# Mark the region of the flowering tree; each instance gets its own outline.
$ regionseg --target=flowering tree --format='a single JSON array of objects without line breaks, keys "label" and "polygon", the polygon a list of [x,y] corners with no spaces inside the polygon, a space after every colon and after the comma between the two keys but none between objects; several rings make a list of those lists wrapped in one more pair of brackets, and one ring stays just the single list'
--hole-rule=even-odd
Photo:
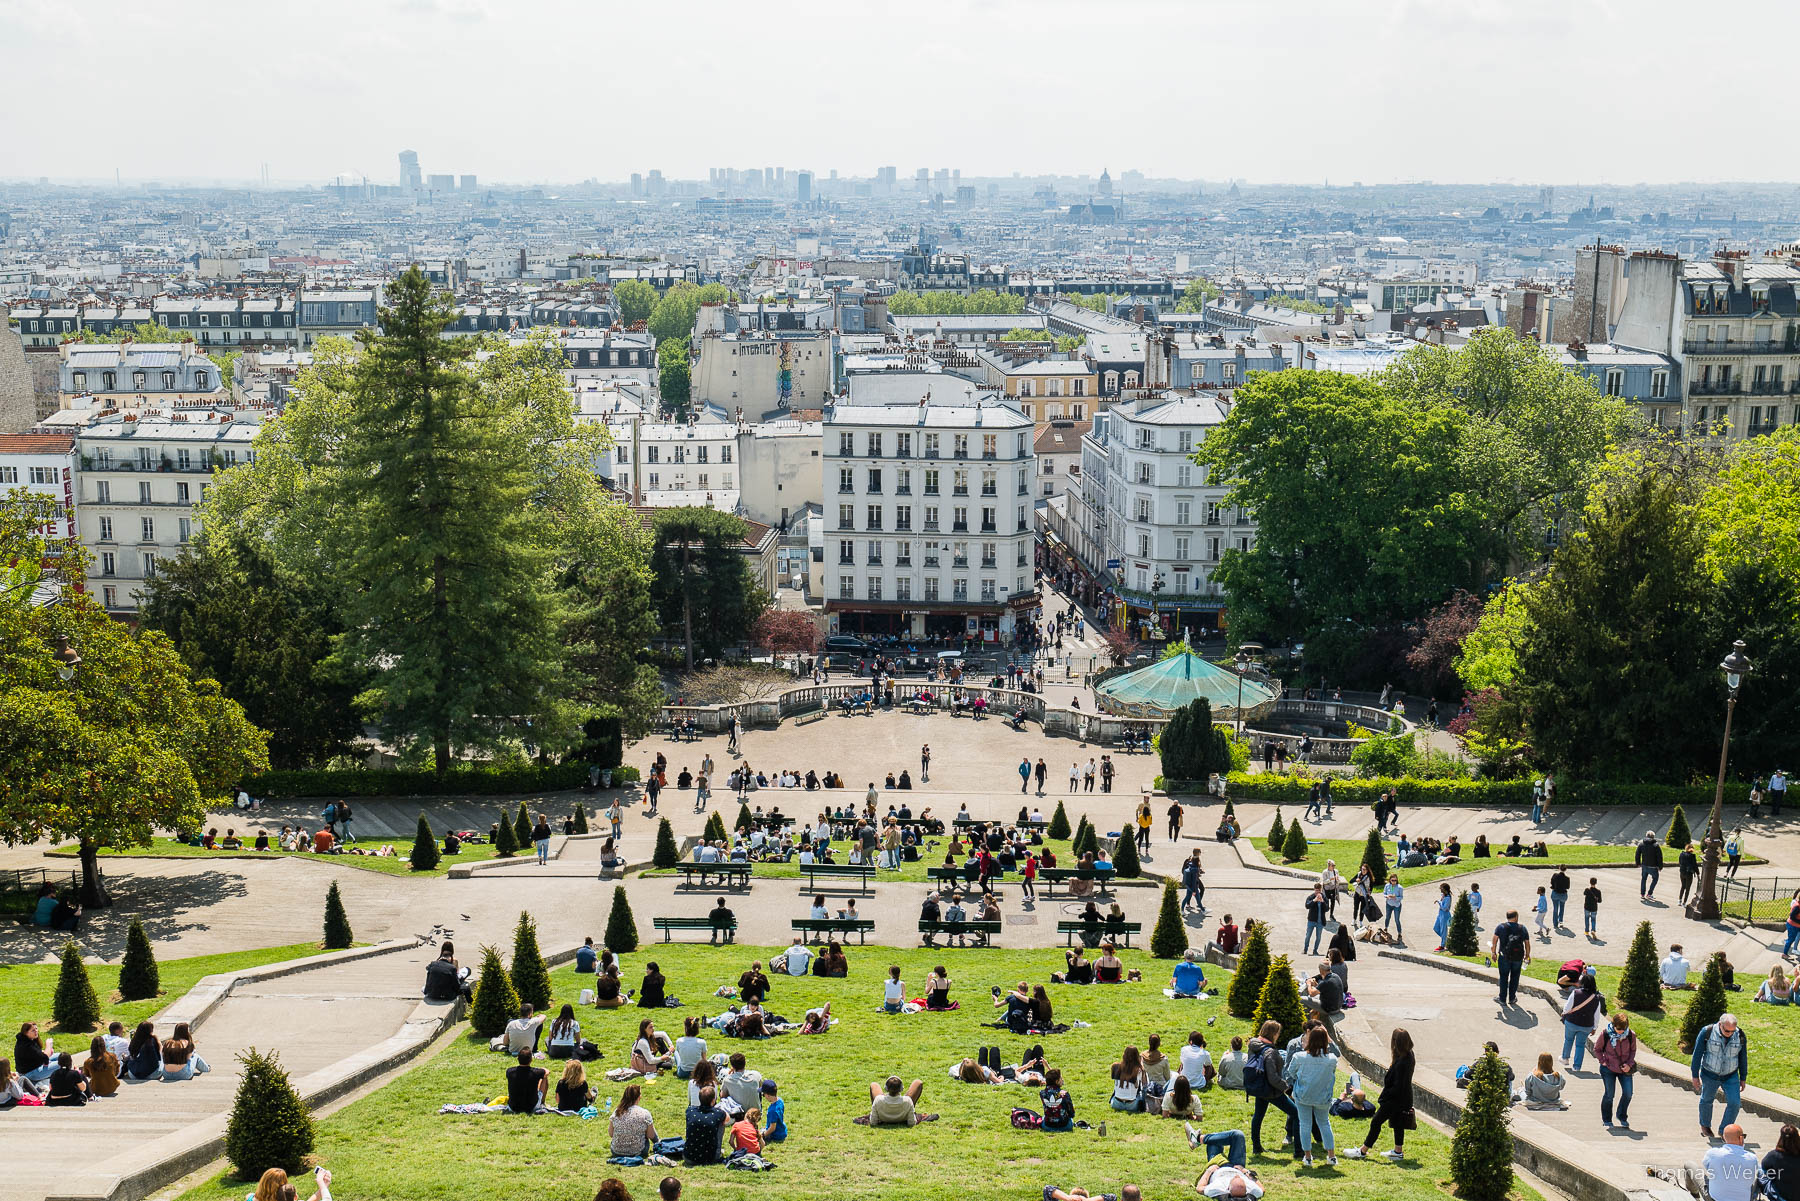
[{"label": "flowering tree", "polygon": [[814,653],[818,649],[820,638],[818,625],[807,612],[789,609],[769,609],[759,618],[753,630],[755,644],[773,655]]}]

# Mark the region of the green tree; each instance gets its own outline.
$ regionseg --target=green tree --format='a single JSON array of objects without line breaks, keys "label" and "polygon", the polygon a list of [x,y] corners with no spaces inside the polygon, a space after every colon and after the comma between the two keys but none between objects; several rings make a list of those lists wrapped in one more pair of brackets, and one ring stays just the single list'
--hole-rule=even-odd
[{"label": "green tree", "polygon": [[[624,887],[620,885],[615,887],[610,914],[604,937],[604,945],[618,956],[637,950],[639,942],[635,920]],[[665,818],[664,827],[668,826]]]},{"label": "green tree", "polygon": [[692,334],[701,300],[699,287],[687,281],[678,281],[669,288],[658,301],[648,320],[648,330],[659,345],[668,340],[689,338]]},{"label": "green tree", "polygon": [[1271,969],[1271,959],[1267,942],[1266,929],[1262,922],[1246,922],[1248,932],[1227,992],[1227,1009],[1233,1016],[1243,1019],[1250,1019],[1256,1014],[1266,979]]},{"label": "green tree", "polygon": [[1275,811],[1269,831],[1266,837],[1266,843],[1269,851],[1275,853],[1282,853],[1288,832],[1287,827],[1284,823],[1281,811],[1278,805]]},{"label": "green tree", "polygon": [[1220,289],[1209,280],[1202,277],[1190,281],[1175,302],[1174,311],[1183,313],[1202,312],[1207,302],[1221,295]]},{"label": "green tree", "polygon": [[1064,803],[1059,800],[1054,813],[1047,828],[1046,837],[1051,840],[1060,840],[1070,838],[1071,830]]},{"label": "green tree", "polygon": [[1373,878],[1374,887],[1377,892],[1385,884],[1389,871],[1384,842],[1378,829],[1371,827],[1366,838],[1361,863],[1368,867]]},{"label": "green tree", "polygon": [[589,828],[585,811],[583,805],[578,801],[575,805],[572,817],[576,834],[581,835],[589,833]]},{"label": "green tree", "polygon": [[1294,819],[1290,825],[1283,842],[1281,851],[1284,859],[1289,862],[1296,862],[1305,859],[1308,853],[1308,844],[1307,839],[1298,819]]},{"label": "green tree", "polygon": [[659,677],[645,650],[659,629],[652,591],[650,531],[621,503],[597,497],[586,509],[582,540],[571,551],[559,577],[565,610],[564,645],[573,682],[572,698],[595,714],[617,717],[626,737],[643,737],[664,700]]},{"label": "green tree", "polygon": [[1655,933],[1649,920],[1638,924],[1629,950],[1616,995],[1617,1004],[1622,1008],[1647,1013],[1659,1012],[1664,1008]]},{"label": "green tree", "polygon": [[1281,1023],[1282,1031],[1276,1045],[1283,1045],[1301,1032],[1305,1023],[1305,1013],[1299,997],[1295,976],[1287,955],[1276,955],[1270,962],[1251,1023],[1253,1028],[1260,1029],[1265,1022],[1272,1020]]},{"label": "green tree", "polygon": [[532,837],[533,823],[526,802],[521,801],[519,805],[514,823],[514,834],[518,845],[521,850],[535,845]]},{"label": "green tree", "polygon": [[1691,1054],[1696,1039],[1703,1028],[1716,1022],[1727,1009],[1727,1000],[1719,956],[1710,956],[1700,981],[1693,994],[1681,1024],[1679,1044],[1683,1054]]},{"label": "green tree", "polygon": [[275,1051],[265,1055],[252,1046],[237,1056],[242,1068],[226,1133],[225,1149],[240,1181],[255,1181],[273,1167],[297,1177],[315,1146],[315,1130],[310,1112],[293,1086]]},{"label": "green tree", "polygon": [[1181,912],[1175,884],[1172,880],[1164,880],[1158,918],[1152,934],[1151,949],[1153,956],[1168,959],[1181,958],[1188,947],[1187,929]]},{"label": "green tree", "polygon": [[323,947],[328,950],[348,949],[353,944],[353,935],[337,882],[333,880],[328,889],[325,904],[323,927]]},{"label": "green tree", "polygon": [[1090,823],[1087,817],[1084,813],[1079,819],[1071,836],[1071,853],[1078,858],[1081,852],[1081,848],[1085,842]]},{"label": "green tree", "polygon": [[160,563],[142,608],[143,626],[166,633],[195,677],[216,679],[224,696],[237,703],[254,724],[269,731],[269,756],[273,766],[284,769],[307,768],[349,751],[364,733],[356,698],[368,682],[367,672],[342,673],[326,665],[336,639],[345,633],[326,588],[281,569],[265,548],[205,534],[177,558]]},{"label": "green tree", "polygon": [[1494,1052],[1486,1051],[1470,1068],[1464,1106],[1455,1128],[1450,1159],[1451,1175],[1459,1196],[1470,1201],[1503,1201],[1511,1189],[1513,1178],[1513,1141],[1509,1128],[1510,1097],[1505,1066]]},{"label": "green tree", "polygon": [[425,814],[421,811],[418,818],[413,845],[409,857],[410,866],[416,871],[430,871],[438,867],[441,861],[441,854],[433,832]]},{"label": "green tree", "polygon": [[670,339],[661,343],[658,348],[658,389],[664,409],[664,414],[672,419],[678,419],[686,414],[691,402],[691,362],[687,344],[684,340]]},{"label": "green tree", "polygon": [[660,819],[652,862],[653,868],[666,869],[675,867],[680,860],[680,855],[669,820],[667,817]]},{"label": "green tree", "polygon": [[118,344],[127,341],[146,344],[171,344],[194,341],[193,333],[186,331],[177,331],[157,322],[139,322],[128,329],[116,328],[107,334],[88,328],[66,336],[63,340],[91,344]]},{"label": "green tree", "polygon": [[1468,893],[1466,889],[1458,894],[1445,944],[1448,953],[1461,956],[1471,956],[1479,953],[1478,935],[1474,912]]},{"label": "green tree", "polygon": [[1692,839],[1691,833],[1683,806],[1677,803],[1674,807],[1666,835],[1665,842],[1668,847],[1678,850],[1684,849]]},{"label": "green tree", "polygon": [[1454,661],[1455,671],[1465,687],[1472,691],[1487,689],[1506,690],[1513,684],[1517,674],[1517,650],[1530,635],[1525,596],[1528,585],[1510,581],[1490,596],[1475,627],[1463,640]]},{"label": "green tree", "polygon": [[125,952],[121,964],[118,986],[121,1001],[127,1001],[154,998],[160,994],[160,974],[152,945],[140,919],[134,917],[129,927]]},{"label": "green tree", "polygon": [[1210,701],[1201,697],[1175,711],[1158,741],[1164,781],[1205,781],[1213,773],[1227,773],[1231,768],[1231,754],[1227,734],[1213,724]]},{"label": "green tree", "polygon": [[620,311],[620,321],[627,326],[648,320],[657,303],[657,295],[653,286],[644,281],[636,279],[626,279],[612,286],[613,298]]},{"label": "green tree", "polygon": [[748,833],[754,823],[747,803],[741,803],[739,812],[734,823],[734,830],[740,833]]},{"label": "green tree", "polygon": [[493,1038],[504,1032],[506,1026],[519,1012],[520,1000],[503,965],[498,950],[492,946],[483,946],[482,961],[472,999],[469,1018],[473,1033],[484,1038]]},{"label": "green tree", "polygon": [[1142,868],[1132,828],[1128,825],[1117,841],[1112,858],[1116,875],[1122,879],[1136,879],[1142,874]]},{"label": "green tree", "polygon": [[657,509],[654,519],[653,592],[665,629],[679,629],[683,641],[686,668],[692,671],[697,649],[703,657],[717,658],[725,646],[744,641],[770,600],[750,571],[748,559],[741,553],[747,528],[742,520],[730,514],[703,507]]},{"label": "green tree", "polygon": [[531,1004],[540,1011],[547,1010],[551,1002],[552,992],[550,975],[538,945],[535,921],[528,911],[521,911],[516,928],[509,978],[520,1002]]},{"label": "green tree", "polygon": [[515,854],[520,848],[511,817],[502,808],[494,833],[494,843],[497,857],[506,858]]},{"label": "green tree", "polygon": [[97,1025],[101,1016],[101,1009],[77,944],[71,940],[64,943],[57,985],[53,996],[52,1013],[59,1029],[71,1033],[85,1033]]},{"label": "green tree", "polygon": [[[1084,816],[1082,828],[1078,833],[1077,839],[1071,846],[1077,860],[1089,854],[1099,855],[1099,837],[1095,825]],[[1121,837],[1129,837],[1129,828]]]},{"label": "green tree", "polygon": [[712,811],[704,827],[703,836],[706,841],[713,842],[726,841],[727,835],[721,814],[717,811]]}]

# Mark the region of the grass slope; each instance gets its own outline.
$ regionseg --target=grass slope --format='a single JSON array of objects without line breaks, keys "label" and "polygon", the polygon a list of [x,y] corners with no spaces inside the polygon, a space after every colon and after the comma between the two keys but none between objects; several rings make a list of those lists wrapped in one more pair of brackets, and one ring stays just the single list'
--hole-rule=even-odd
[{"label": "grass slope", "polygon": [[[408,858],[412,844],[410,839],[386,841],[395,849],[395,856],[342,854],[319,857],[306,852],[257,851],[247,848],[236,851],[209,850],[166,837],[156,837],[148,847],[101,848],[100,856],[110,858],[161,858],[190,859],[288,858],[325,862],[395,875],[444,876],[453,866],[487,861],[496,858],[491,845],[466,846],[453,856],[442,856],[438,868],[425,872],[413,871]],[[65,846],[46,854],[53,857],[75,857],[78,851],[72,846]],[[382,840],[370,839],[350,845],[372,850],[385,844]]]},{"label": "grass slope", "polygon": [[[992,1018],[988,989],[1024,978],[1040,982],[1063,961],[1056,951],[850,949],[849,979],[774,977],[769,1008],[790,1018],[828,1000],[840,1022],[826,1037],[787,1036],[749,1044],[710,1034],[709,1051],[745,1051],[751,1067],[780,1082],[791,1138],[768,1151],[778,1170],[770,1179],[717,1167],[676,1170],[694,1195],[720,1201],[763,1201],[772,1196],[858,1201],[1038,1196],[1046,1183],[1109,1191],[1137,1182],[1150,1197],[1189,1195],[1201,1165],[1175,1120],[1110,1112],[1108,1068],[1123,1047],[1158,1031],[1171,1055],[1192,1027],[1203,1029],[1216,1056],[1248,1028],[1225,1014],[1223,1000],[1172,1002],[1160,992],[1169,965],[1132,953],[1126,963],[1146,970],[1146,983],[1108,987],[1049,986],[1059,1020],[1094,1024],[1045,1041],[1052,1065],[1062,1068],[1080,1119],[1109,1125],[1105,1139],[1093,1131],[1058,1134],[1014,1130],[1008,1120],[1011,1106],[1040,1107],[1033,1090],[951,1083],[946,1069],[988,1043],[1016,1062],[1026,1041],[980,1025]],[[461,1036],[437,1055],[320,1123],[318,1153],[344,1194],[397,1200],[527,1195],[539,1201],[588,1201],[603,1177],[618,1175],[638,1197],[652,1196],[663,1169],[612,1167],[604,1122],[506,1115],[438,1116],[443,1103],[487,1101],[503,1091],[504,1058]],[[1381,1161],[1301,1172],[1286,1155],[1252,1160],[1272,1196],[1288,1201],[1334,1201],[1353,1188],[1394,1201],[1441,1201],[1447,1188],[1449,1142],[1424,1128],[1407,1141],[1416,1158],[1400,1168]],[[656,1012],[659,1025],[678,1034],[682,1016],[717,1012],[724,1003],[711,994],[769,948],[662,945],[627,957],[626,981],[633,986],[646,961],[658,962],[686,1007]],[[866,1084],[891,1073],[925,1080],[924,1109],[942,1113],[942,1122],[913,1129],[856,1127],[850,1119],[867,1110]],[[935,963],[950,967],[961,1011],[893,1017],[879,1013],[880,982],[889,963],[898,964],[914,995]],[[623,1087],[603,1081],[601,1071],[624,1062],[641,1010],[579,1011],[584,1033],[606,1051],[588,1073],[602,1094],[616,1099]],[[686,1084],[668,1075],[645,1088],[645,1102],[664,1136],[683,1134]],[[1242,1094],[1202,1093],[1205,1130],[1248,1128],[1250,1109]],[[238,1201],[246,1185],[219,1177],[184,1194],[199,1201]],[[574,997],[582,980],[566,967],[552,974],[558,998]],[[1363,1132],[1338,1122],[1340,1146]],[[445,1148],[453,1148],[454,1168],[445,1172]]]},{"label": "grass slope", "polygon": [[[313,942],[221,954],[159,960],[159,980],[163,993],[157,998],[122,1002],[117,1000],[118,966],[89,961],[88,972],[104,1014],[99,1030],[115,1019],[126,1024],[128,1031],[136,1022],[149,1017],[185,993],[201,978],[216,973],[230,972],[323,953],[319,943]],[[60,967],[59,963],[0,966],[0,1011],[15,1031],[23,1020],[36,1020],[50,1033],[56,1032],[50,1014]],[[86,1049],[70,1046],[62,1048],[73,1051]]]},{"label": "grass slope", "polygon": [[[1587,845],[1559,845],[1551,844],[1548,859],[1466,858],[1455,864],[1397,869],[1403,885],[1421,884],[1509,865],[1561,864],[1569,867],[1613,865],[1632,862],[1635,847],[1629,846]],[[1292,863],[1267,850],[1266,843],[1258,839],[1259,848],[1272,863],[1313,871],[1322,871],[1328,859],[1333,859],[1347,881],[1353,878],[1362,860],[1364,840],[1309,840],[1307,858]],[[1386,843],[1390,864],[1394,857],[1394,843]]]}]

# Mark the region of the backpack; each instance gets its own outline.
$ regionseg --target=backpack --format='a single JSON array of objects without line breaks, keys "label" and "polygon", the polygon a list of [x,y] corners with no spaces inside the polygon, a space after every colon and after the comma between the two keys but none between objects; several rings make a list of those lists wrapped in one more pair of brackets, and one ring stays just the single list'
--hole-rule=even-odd
[{"label": "backpack", "polygon": [[1015,1107],[1011,1111],[1010,1120],[1012,1127],[1025,1130],[1037,1130],[1043,1127],[1043,1117],[1038,1113],[1029,1109]]},{"label": "backpack", "polygon": [[1500,951],[1505,958],[1512,961],[1518,961],[1523,959],[1523,951],[1529,940],[1529,934],[1520,926],[1514,931],[1509,931],[1505,939],[1500,946]]},{"label": "backpack", "polygon": [[1248,1097],[1265,1097],[1270,1095],[1267,1073],[1267,1057],[1271,1050],[1271,1045],[1265,1042],[1251,1050],[1244,1065],[1244,1088]]}]

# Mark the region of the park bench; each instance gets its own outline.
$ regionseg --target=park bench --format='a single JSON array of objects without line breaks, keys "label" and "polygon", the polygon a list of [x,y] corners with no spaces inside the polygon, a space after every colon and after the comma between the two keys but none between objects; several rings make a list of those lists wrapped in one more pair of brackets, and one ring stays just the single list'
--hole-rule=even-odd
[{"label": "park bench", "polygon": [[875,871],[872,865],[835,865],[814,863],[810,865],[800,864],[801,871],[807,876],[809,889],[815,887],[817,880],[822,878],[828,881],[854,879],[858,880],[862,890],[867,892],[869,883]]},{"label": "park bench", "polygon": [[1072,946],[1077,936],[1083,936],[1085,942],[1088,936],[1093,936],[1097,942],[1110,940],[1130,947],[1132,934],[1141,933],[1141,922],[1090,923],[1077,920],[1062,920],[1057,923],[1057,934],[1066,936],[1066,944]]},{"label": "park bench", "polygon": [[688,930],[712,932],[716,930],[723,930],[734,936],[738,925],[734,916],[728,926],[715,927],[711,917],[652,917],[653,928],[664,932],[666,942],[672,941],[671,932],[678,930]]},{"label": "park bench", "polygon": [[683,878],[683,886],[706,887],[709,877],[718,877],[722,887],[749,889],[751,873],[751,864],[726,862],[702,863],[683,862],[676,865],[675,869]]},{"label": "park bench", "polygon": [[1048,821],[992,821],[970,818],[956,818],[952,824],[959,830],[963,830],[996,825],[1003,827],[1011,826],[1028,831],[1047,831]]},{"label": "park bench", "polygon": [[797,933],[810,937],[813,942],[821,935],[858,933],[859,943],[866,943],[866,934],[874,931],[875,923],[873,919],[863,918],[830,918],[824,919],[798,918],[792,920],[792,928]]},{"label": "park bench", "polygon": [[921,920],[917,924],[927,946],[934,946],[931,940],[936,935],[955,937],[974,935],[979,946],[988,946],[992,936],[997,936],[1001,931],[1002,922],[998,920],[967,920],[959,922]]},{"label": "park bench", "polygon": [[822,707],[800,715],[794,719],[794,725],[799,726],[822,720],[828,712]]},{"label": "park bench", "polygon": [[1077,878],[1095,880],[1099,891],[1107,891],[1106,886],[1115,878],[1115,869],[1041,868],[1040,877],[1044,884],[1046,897],[1053,895],[1055,885]]},{"label": "park bench", "polygon": [[[978,879],[971,879],[962,867],[946,867],[941,865],[927,868],[926,873],[928,879],[950,885],[954,885],[966,890],[976,890],[979,886]],[[1004,874],[990,877],[989,888],[995,888],[1004,882]]]}]

